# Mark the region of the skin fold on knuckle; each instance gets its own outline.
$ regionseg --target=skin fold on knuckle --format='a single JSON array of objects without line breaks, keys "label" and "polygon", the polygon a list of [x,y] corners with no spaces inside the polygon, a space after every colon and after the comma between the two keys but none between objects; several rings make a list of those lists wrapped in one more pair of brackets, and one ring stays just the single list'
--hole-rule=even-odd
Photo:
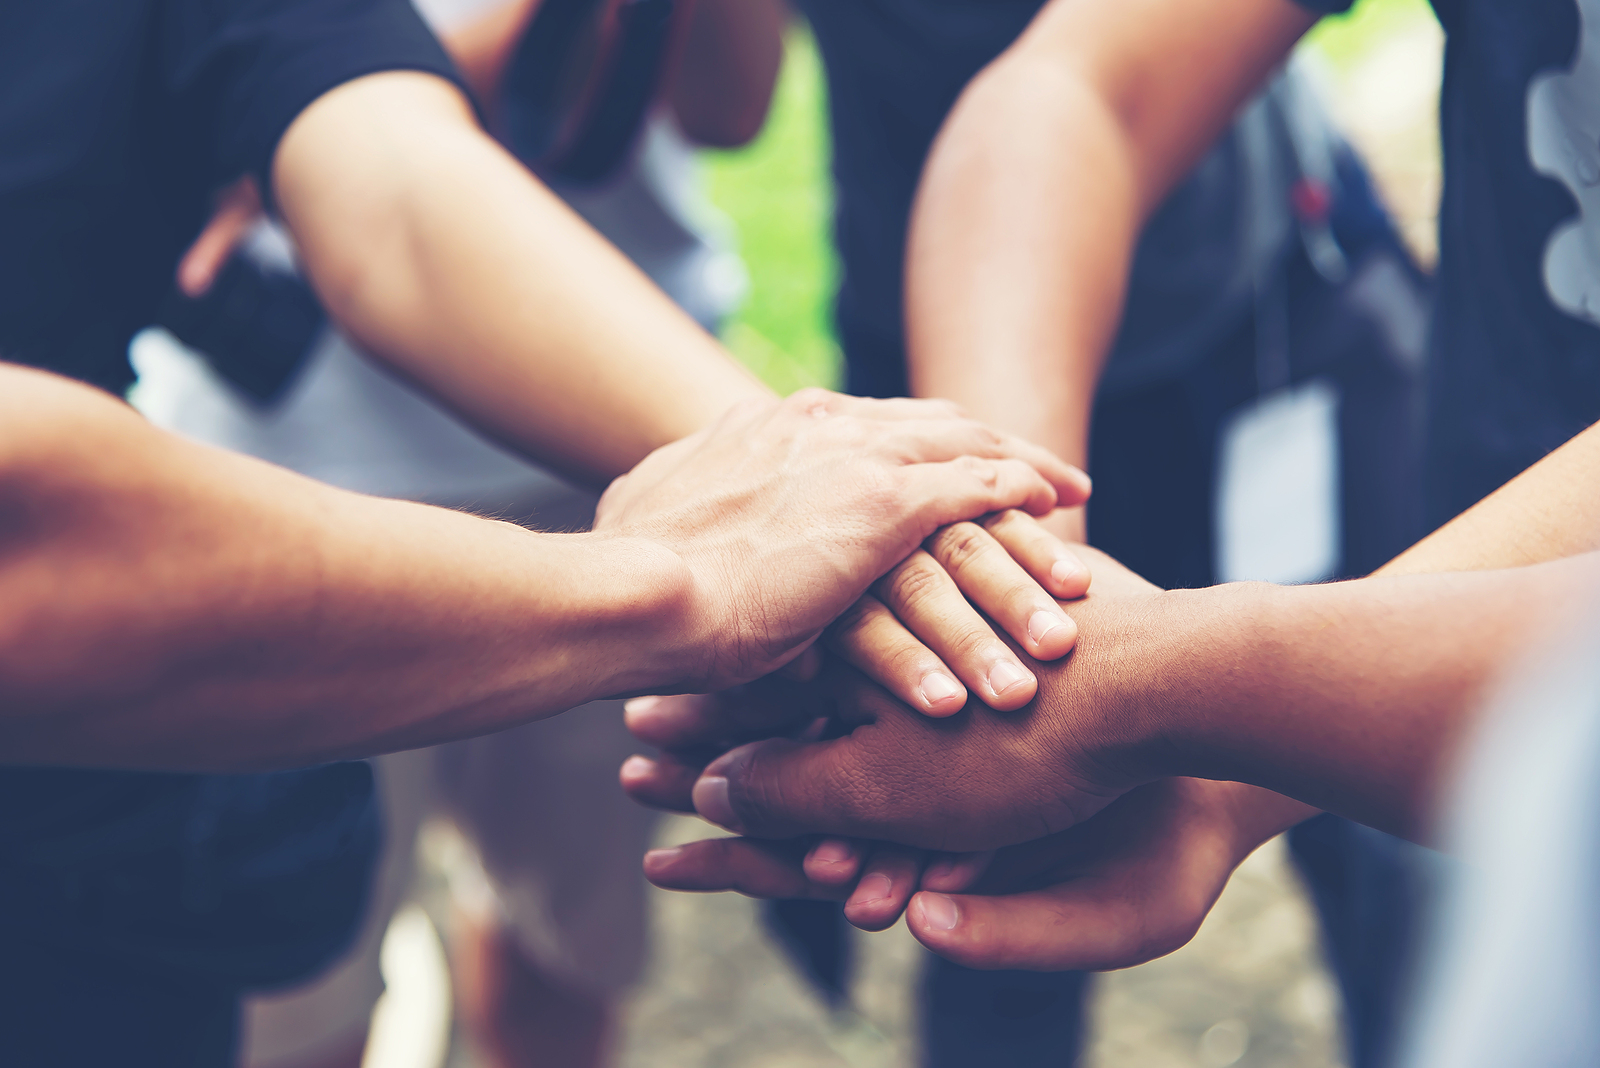
[{"label": "skin fold on knuckle", "polygon": [[944,527],[934,533],[926,542],[927,551],[955,578],[972,567],[990,566],[997,545],[980,526],[972,522],[961,522]]},{"label": "skin fold on knuckle", "polygon": [[881,599],[900,617],[920,617],[934,612],[945,595],[950,592],[959,598],[959,593],[950,588],[946,574],[931,558],[924,554],[917,554],[890,572],[882,581]]}]

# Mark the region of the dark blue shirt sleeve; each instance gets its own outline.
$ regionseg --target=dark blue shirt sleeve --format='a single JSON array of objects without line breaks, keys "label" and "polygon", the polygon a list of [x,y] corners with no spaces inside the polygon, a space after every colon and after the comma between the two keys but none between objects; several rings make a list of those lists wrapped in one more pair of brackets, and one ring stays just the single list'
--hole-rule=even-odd
[{"label": "dark blue shirt sleeve", "polygon": [[413,70],[436,74],[461,86],[460,78],[446,53],[408,0],[167,0],[163,29],[165,89],[170,101],[186,118],[219,184],[245,173],[253,173],[270,199],[270,166],[280,138],[299,113],[321,95],[343,83],[365,75],[390,70]]}]

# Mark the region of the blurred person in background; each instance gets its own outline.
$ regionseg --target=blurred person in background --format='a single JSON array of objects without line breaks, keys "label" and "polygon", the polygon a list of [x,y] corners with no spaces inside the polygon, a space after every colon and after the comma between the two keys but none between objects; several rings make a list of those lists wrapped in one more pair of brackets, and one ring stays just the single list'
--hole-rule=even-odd
[{"label": "blurred person in background", "polygon": [[[1068,198],[1080,164],[1068,154],[1040,147],[1054,112],[1030,118],[986,107],[986,86],[1028,60],[1017,40],[1054,5],[1041,0],[797,0],[813,26],[829,80],[841,277],[835,312],[849,392],[867,396],[938,395],[1043,441],[1090,468],[1098,486],[1093,508],[1052,519],[1062,537],[1088,541],[1162,587],[1203,587],[1217,580],[1221,446],[1232,422],[1259,400],[1318,379],[1338,389],[1339,558],[1331,575],[1365,575],[1420,537],[1420,409],[1428,287],[1372,193],[1363,165],[1329,121],[1304,77],[1292,70],[1275,78],[1143,223],[1123,305],[1103,282],[1128,266],[1119,258],[1068,274],[1046,259],[1072,254],[1051,221]],[[1349,1048],[1355,1068],[1376,1068],[1388,1040],[1415,904],[1421,850],[1329,816],[1293,830],[1290,849],[1320,909],[1328,952],[1346,1000]],[[978,974],[935,958],[926,977],[923,1048],[929,1066],[964,1065],[992,1056],[1018,1064],[1071,1064],[1081,1040],[1086,977]],[[842,991],[847,958],[838,911],[826,902],[773,905],[774,922],[832,990]],[[960,105],[991,126],[979,144],[961,124],[944,135],[943,157],[967,166],[958,189],[933,179],[912,212],[926,162],[947,116]],[[1045,71],[1030,88],[1042,108],[1062,91]],[[997,140],[1009,145],[1003,163],[975,159]]]},{"label": "blurred person in background", "polygon": [[[387,843],[358,943],[323,975],[301,988],[252,998],[245,1007],[241,1063],[251,1068],[359,1064],[372,1008],[383,985],[377,956],[392,913],[410,885],[417,829],[431,811],[447,815],[474,848],[480,866],[456,874],[458,912],[450,927],[456,1008],[473,1042],[492,1066],[606,1064],[616,997],[639,977],[646,946],[645,884],[636,864],[655,826],[654,814],[629,800],[616,785],[614,769],[632,750],[619,703],[611,700],[499,734],[374,761]],[[291,250],[281,229],[259,220],[236,255],[257,261],[230,265],[203,242],[179,279],[192,292],[169,302],[164,319],[211,350],[201,355],[152,332],[135,341],[135,405],[158,425],[202,441],[254,455],[343,488],[508,517],[527,517],[541,529],[587,529],[598,497],[482,439],[436,403],[385,372],[319,315],[303,315],[318,330],[297,359],[260,353],[268,334],[256,322],[287,324],[316,301],[308,286],[293,287]],[[724,147],[747,141],[760,128],[781,61],[784,12],[776,0],[702,0],[693,7],[673,81],[662,87],[663,106],[645,113],[610,172],[580,182],[553,175],[550,186],[712,333],[742,294],[743,271],[698,189],[696,162],[682,131]],[[514,155],[537,169],[539,154],[494,119],[506,113],[507,67],[542,46],[536,0],[429,0],[418,4]],[[276,366],[289,371],[264,404],[257,387]],[[239,299],[247,285],[259,298]]]},{"label": "blurred person in background", "polygon": [[[24,1063],[227,1064],[232,1058],[240,991],[302,978],[345,944],[375,846],[370,774],[348,763],[293,773],[201,774],[303,764],[466,737],[631,689],[630,670],[702,688],[780,667],[890,567],[944,570],[916,545],[941,522],[1086,494],[1082,477],[1045,453],[929,406],[865,406],[816,392],[779,405],[707,335],[483,134],[451,63],[409,5],[383,0],[75,2],[5,7],[0,24],[0,176],[0,351],[118,395],[132,381],[127,342],[155,317],[181,256],[206,221],[211,193],[247,175],[285,221],[316,290],[344,331],[498,441],[598,482],[650,461],[614,485],[596,535],[540,535],[446,511],[345,493],[160,433],[103,393],[46,373],[0,365],[4,426],[5,756],[4,775],[3,937],[9,969],[0,1011],[8,1055]],[[949,666],[892,622],[893,597],[856,608],[879,623],[833,642],[847,658],[879,662],[898,690],[930,712],[966,700],[965,680],[1001,705],[1028,699],[1033,678],[998,640]],[[1020,565],[1004,552],[951,576],[940,641],[984,626],[960,593],[969,590],[1041,655],[1064,654],[1075,632],[1056,606],[1027,602]],[[807,590],[803,602],[781,590],[789,630],[731,651],[744,598],[763,599],[780,569]],[[1015,523],[993,528],[1056,594],[1087,579],[1057,580],[1068,552],[1037,530],[1008,543]],[[642,642],[635,617],[682,607],[714,634],[689,656],[667,652],[700,632],[670,618]],[[1002,660],[1017,665],[1003,695],[984,672]],[[1062,622],[1039,640],[1027,626],[1037,608]],[[842,465],[868,476],[870,493],[836,476]],[[806,519],[778,502],[788,492],[807,498]]]}]

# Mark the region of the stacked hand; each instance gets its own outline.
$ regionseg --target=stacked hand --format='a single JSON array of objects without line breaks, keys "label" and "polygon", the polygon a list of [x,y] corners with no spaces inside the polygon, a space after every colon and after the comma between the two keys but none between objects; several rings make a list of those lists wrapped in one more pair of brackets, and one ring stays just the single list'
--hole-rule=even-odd
[{"label": "stacked hand", "polygon": [[1236,866],[1260,843],[1313,812],[1306,806],[1242,784],[1159,778],[1142,756],[1143,710],[1119,677],[1164,595],[1107,558],[1095,557],[1095,591],[1071,608],[1084,633],[1071,661],[1055,670],[1046,691],[1023,710],[1001,714],[973,703],[958,717],[936,721],[915,714],[857,675],[831,667],[810,686],[772,679],[713,697],[646,699],[629,707],[630,727],[665,751],[660,759],[633,758],[623,769],[624,788],[643,802],[699,814],[748,836],[701,842],[647,856],[646,873],[659,886],[687,890],[735,890],[761,897],[813,897],[843,900],[849,920],[867,929],[882,929],[906,913],[909,928],[929,948],[971,967],[1052,969],[1125,967],[1171,951],[1190,939]]},{"label": "stacked hand", "polygon": [[[759,678],[796,660],[830,629],[830,645],[925,714],[950,715],[966,704],[967,688],[995,707],[1019,707],[1034,696],[1037,677],[966,601],[990,613],[1028,656],[1054,660],[1072,649],[1077,629],[1056,598],[1082,594],[1090,576],[1070,550],[1015,508],[1040,515],[1087,499],[1088,478],[1050,453],[972,422],[944,401],[865,400],[809,389],[784,401],[737,407],[708,429],[658,450],[607,489],[596,514],[595,533],[666,547],[680,560],[685,577],[682,600],[666,634],[650,635],[662,655],[657,686],[710,692]],[[997,512],[981,526],[965,520]]]}]

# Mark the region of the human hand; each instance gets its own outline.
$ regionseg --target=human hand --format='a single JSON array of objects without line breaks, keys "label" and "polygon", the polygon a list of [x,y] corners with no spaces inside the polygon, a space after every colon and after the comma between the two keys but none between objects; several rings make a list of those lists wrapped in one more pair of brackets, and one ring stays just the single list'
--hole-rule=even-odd
[{"label": "human hand", "polygon": [[[597,510],[595,533],[643,538],[671,548],[685,564],[692,581],[671,635],[662,636],[664,688],[711,691],[763,676],[798,657],[879,578],[902,565],[937,528],[1012,507],[1043,515],[1061,502],[1080,503],[1090,491],[1086,476],[1043,450],[965,419],[947,402],[851,398],[809,389],[779,403],[741,406],[710,428],[659,450],[609,487]],[[1031,606],[1058,619],[1057,633],[1029,637],[1045,655],[1058,655],[1072,644],[1069,618],[1036,589]],[[890,596],[913,619],[920,604],[935,623],[941,616],[914,578]],[[955,658],[963,675],[994,686],[992,655],[970,649]],[[995,603],[1015,605],[1007,616],[1026,636],[1033,613],[1001,582],[992,592]],[[1060,553],[1035,534],[1026,540],[1053,586],[1083,586],[1083,575],[1064,585],[1049,577]],[[870,607],[854,629],[883,632]],[[904,672],[902,690],[914,693],[927,675]],[[947,556],[976,540],[952,537]],[[950,697],[923,701],[925,712]]]},{"label": "human hand", "polygon": [[[657,761],[636,756],[623,770],[624,787],[639,800],[665,807],[693,807],[716,824],[761,838],[822,834],[886,840],[922,848],[962,851],[990,849],[1062,830],[1091,816],[1120,794],[1157,776],[1142,760],[1144,693],[1139,672],[1160,668],[1151,656],[1152,638],[1167,637],[1160,609],[1168,596],[1102,555],[1088,551],[1097,575],[1094,590],[1070,608],[1085,630],[1072,659],[1048,669],[1039,697],[1024,710],[999,716],[973,702],[960,716],[938,721],[919,716],[848,669],[832,666],[809,692],[770,681],[737,693],[694,699],[667,699],[629,708],[629,724],[636,734],[668,751]],[[795,735],[823,716],[845,735],[809,743]],[[699,771],[697,764],[728,744],[736,747]],[[750,738],[784,734],[748,745]]]},{"label": "human hand", "polygon": [[979,969],[1106,970],[1133,966],[1174,951],[1193,937],[1237,866],[1262,843],[1316,811],[1288,798],[1243,784],[1172,777],[1132,790],[1089,821],[1060,833],[988,854],[958,856],[926,854],[900,847],[826,839],[773,842],[741,838],[708,840],[646,854],[644,871],[653,883],[669,890],[735,891],[758,897],[811,897],[846,901],[845,914],[859,926],[875,930],[890,926],[904,910],[908,928],[927,948],[965,966]]},{"label": "human hand", "polygon": [[1077,626],[1057,601],[1082,597],[1089,587],[1090,572],[1072,550],[1028,514],[1010,509],[975,522],[956,523],[934,532],[917,551],[883,577],[824,633],[827,647],[914,709],[931,716],[954,716],[966,705],[969,692],[994,709],[1011,710],[1024,705],[1037,694],[1037,676],[996,632],[1001,629],[1032,659],[1051,662],[1070,652],[1077,639]]}]

